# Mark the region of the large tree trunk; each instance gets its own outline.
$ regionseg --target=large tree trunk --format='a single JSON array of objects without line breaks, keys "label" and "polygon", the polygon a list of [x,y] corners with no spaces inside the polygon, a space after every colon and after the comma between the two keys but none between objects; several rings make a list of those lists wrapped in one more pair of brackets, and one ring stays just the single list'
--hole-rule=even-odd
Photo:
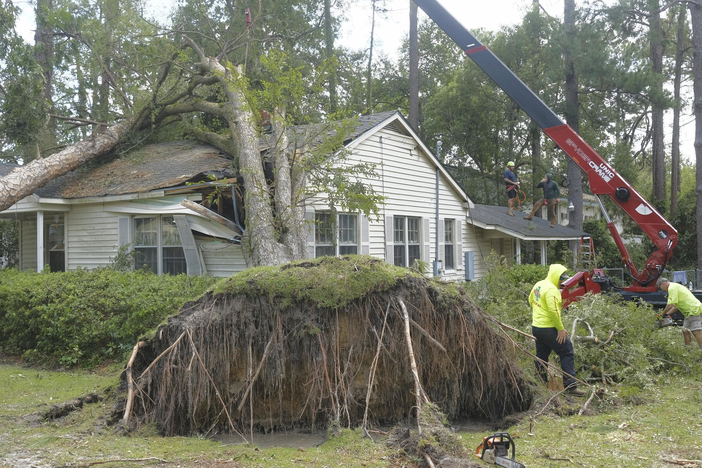
[{"label": "large tree trunk", "polygon": [[[571,48],[576,42],[576,30],[575,25],[576,13],[574,0],[564,0],[564,28],[566,36],[566,46],[564,50],[566,74],[566,108],[565,112],[566,122],[575,132],[579,133],[579,112],[578,77]],[[582,173],[579,165],[569,158],[568,169],[568,178],[569,182],[568,193],[569,202],[573,204],[574,210],[569,212],[569,227],[581,231],[583,227],[583,206]],[[570,246],[571,250],[575,251],[577,242],[573,241]]]},{"label": "large tree trunk", "polygon": [[52,180],[73,170],[97,156],[103,155],[111,151],[118,142],[131,128],[131,122],[123,122],[107,128],[90,139],[75,144],[49,157],[42,159],[37,159],[24,166],[17,168],[0,180],[0,211],[5,210],[22,199],[34,193],[37,189],[42,187]]},{"label": "large tree trunk", "polygon": [[[246,175],[244,179],[245,194],[244,203],[246,211],[246,228],[242,241],[243,252],[247,266],[269,266],[287,263],[295,259],[292,248],[277,241],[276,220],[271,202],[271,198],[263,167],[259,146],[259,137],[255,124],[256,120],[248,106],[237,82],[241,77],[241,70],[231,70],[221,64],[214,57],[206,57],[203,51],[190,38],[184,37],[200,58],[199,68],[205,72],[217,77],[227,98],[227,111],[226,120],[229,124],[230,132],[237,145],[240,171]],[[287,190],[284,186],[278,189]]]},{"label": "large tree trunk", "polygon": [[677,209],[678,197],[678,193],[680,189],[680,116],[682,104],[681,101],[681,87],[682,65],[684,60],[685,40],[684,34],[686,15],[686,8],[681,5],[679,9],[677,28],[677,37],[674,82],[674,97],[676,104],[673,113],[673,130],[671,156],[672,160],[671,175],[671,184],[670,219],[674,219]]},{"label": "large tree trunk", "polygon": [[[657,92],[652,101],[652,150],[653,202],[655,207],[659,209],[666,197],[666,178],[664,136],[664,109],[660,102],[663,95],[663,84],[662,80],[654,86]],[[659,0],[649,0],[650,22],[650,46],[652,67],[655,75],[662,77],[663,63],[663,53],[660,21]]]},{"label": "large tree trunk", "polygon": [[419,68],[418,45],[418,6],[414,1],[410,0],[410,17],[409,40],[409,124],[417,133],[419,130]]},{"label": "large tree trunk", "polygon": [[702,270],[702,208],[702,165],[702,4],[689,2],[688,7],[691,13],[691,18],[693,50],[693,79],[694,101],[693,108],[696,122],[694,143],[696,167],[696,202],[697,207],[696,212],[697,236],[697,268]]}]

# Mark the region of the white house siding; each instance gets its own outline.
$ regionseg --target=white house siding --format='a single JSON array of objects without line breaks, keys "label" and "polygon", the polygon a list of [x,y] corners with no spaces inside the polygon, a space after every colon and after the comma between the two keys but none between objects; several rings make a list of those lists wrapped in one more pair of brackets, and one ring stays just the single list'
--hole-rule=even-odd
[{"label": "white house siding", "polygon": [[242,250],[240,246],[221,242],[201,241],[196,241],[203,260],[205,264],[206,274],[217,277],[228,277],[234,274],[246,270],[246,265],[243,256]]},{"label": "white house siding", "polygon": [[[380,209],[380,219],[369,218],[370,255],[386,260],[387,234],[385,220],[387,216],[422,217],[422,244],[429,244],[429,258],[426,258],[426,250],[423,245],[421,249],[422,260],[432,263],[435,259],[436,231],[436,167],[430,159],[421,152],[421,146],[412,138],[384,128],[357,145],[347,160],[349,164],[360,162],[371,162],[377,165],[376,172],[382,179],[370,179],[363,181],[373,186],[376,192],[386,197],[386,204]],[[460,225],[462,252],[474,249],[476,242],[473,232],[466,227],[466,210],[463,206],[463,201],[443,174],[440,174],[439,185],[440,219],[454,219],[457,231]],[[463,252],[457,253],[455,270],[444,272],[447,278],[460,279],[465,278]],[[424,220],[429,220],[429,239],[424,238]]]},{"label": "white house siding", "polygon": [[118,252],[118,214],[106,212],[102,203],[94,204],[77,204],[73,206],[70,216],[70,221],[66,227],[66,237],[67,255],[66,262],[67,270],[74,270],[79,267],[92,269],[109,265]]},{"label": "white house siding", "polygon": [[20,270],[35,271],[37,270],[37,244],[36,223],[36,219],[32,220],[25,220],[21,221],[20,241]]},{"label": "white house siding", "polygon": [[474,279],[478,279],[482,277],[486,274],[486,265],[484,259],[490,252],[488,243],[483,239],[484,231],[464,221],[463,226],[463,252],[473,252],[474,268]]}]

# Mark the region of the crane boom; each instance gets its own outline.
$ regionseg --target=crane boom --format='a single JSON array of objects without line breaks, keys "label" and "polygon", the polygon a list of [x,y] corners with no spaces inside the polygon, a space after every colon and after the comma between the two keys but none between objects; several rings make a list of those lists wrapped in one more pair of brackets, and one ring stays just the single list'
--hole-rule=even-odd
[{"label": "crane boom", "polygon": [[592,193],[597,196],[607,195],[637,223],[658,249],[651,255],[640,273],[636,269],[620,235],[605,210],[609,230],[620,252],[623,261],[635,283],[627,289],[645,292],[655,291],[654,281],[661,274],[677,243],[677,230],[627,182],[589,145],[530,89],[487,47],[474,36],[436,0],[414,0],[417,5],[443,30],[457,43],[469,58],[477,65],[541,127],[544,133],[550,138],[586,173]]}]

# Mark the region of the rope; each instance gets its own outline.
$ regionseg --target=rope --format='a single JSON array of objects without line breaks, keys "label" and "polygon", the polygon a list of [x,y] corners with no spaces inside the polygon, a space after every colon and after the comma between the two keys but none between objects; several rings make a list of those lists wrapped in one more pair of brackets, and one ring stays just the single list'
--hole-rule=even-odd
[{"label": "rope", "polygon": [[521,204],[525,202],[526,198],[526,194],[516,185],[506,185],[506,191],[508,192],[512,190],[516,190],[517,194],[518,195],[514,198],[517,202],[517,208],[519,209],[521,208]]}]

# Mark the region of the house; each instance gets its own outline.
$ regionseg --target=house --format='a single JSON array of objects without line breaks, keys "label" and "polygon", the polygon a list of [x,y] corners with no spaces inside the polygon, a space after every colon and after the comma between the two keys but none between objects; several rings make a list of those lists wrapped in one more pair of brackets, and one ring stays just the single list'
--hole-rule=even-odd
[{"label": "house", "polygon": [[[91,164],[57,179],[1,213],[2,217],[17,220],[20,226],[20,269],[41,271],[46,264],[53,271],[106,267],[127,250],[135,256],[135,267],[146,266],[156,273],[229,276],[246,268],[241,245],[242,199],[237,187],[242,181],[234,174],[231,160],[217,149],[190,140],[150,145],[123,155]],[[361,117],[346,144],[349,162],[370,162],[376,165],[378,178],[364,181],[387,199],[377,218],[351,213],[336,212],[337,219],[319,197],[306,202],[308,256],[366,254],[381,258],[396,265],[410,267],[417,259],[430,265],[437,261],[441,275],[447,279],[480,278],[486,271],[484,259],[493,250],[519,262],[518,239],[546,240],[579,238],[581,234],[563,227],[553,230],[514,228],[515,217],[500,217],[501,208],[475,205],[432,153],[412,130],[399,112],[393,111]],[[193,211],[188,205],[209,208]],[[0,171],[9,172],[13,165],[6,165]]]}]

